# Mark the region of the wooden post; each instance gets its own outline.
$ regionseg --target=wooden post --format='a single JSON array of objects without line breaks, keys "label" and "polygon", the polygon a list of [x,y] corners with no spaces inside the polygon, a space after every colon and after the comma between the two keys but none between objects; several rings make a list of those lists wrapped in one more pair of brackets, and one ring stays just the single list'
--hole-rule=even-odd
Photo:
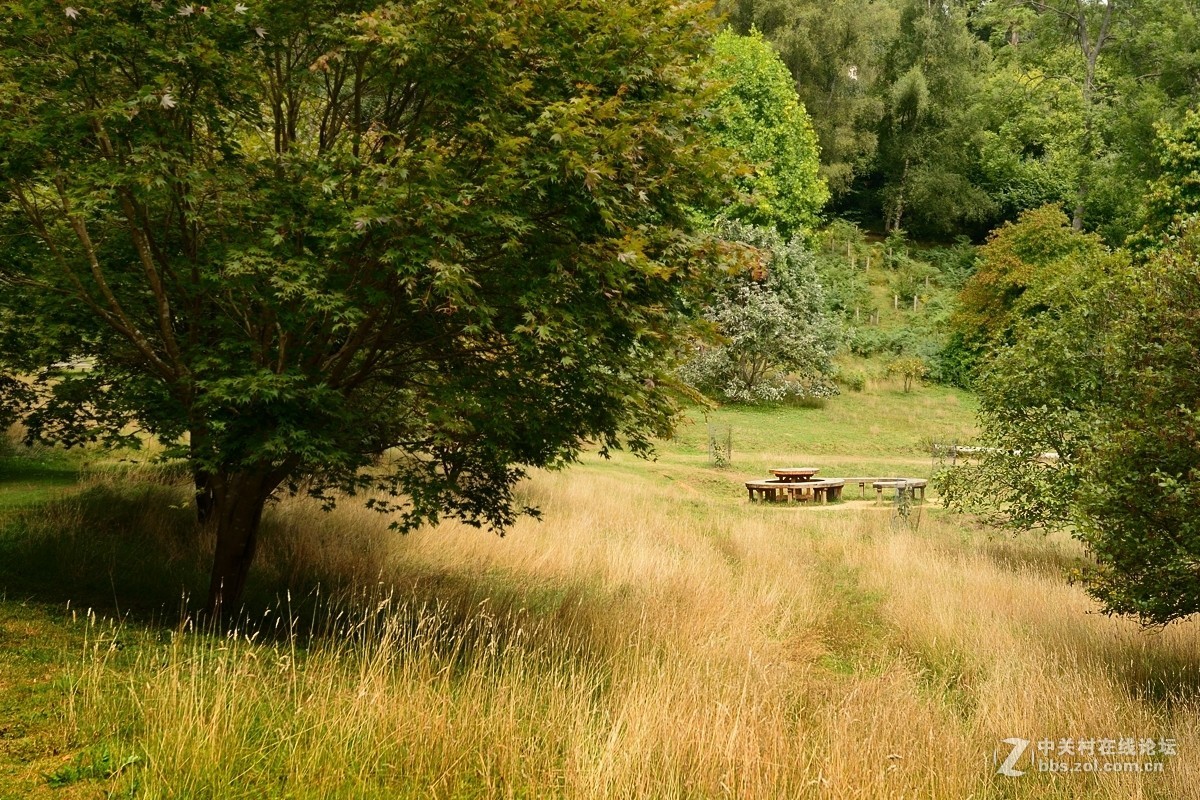
[{"label": "wooden post", "polygon": [[855,313],[855,318],[856,324],[859,323],[860,319],[860,308],[856,306]]},{"label": "wooden post", "polygon": [[899,304],[899,296],[898,294],[894,294],[894,310],[898,310]]},{"label": "wooden post", "polygon": [[915,294],[913,300],[913,310],[915,313],[918,309],[918,298]]},{"label": "wooden post", "polygon": [[865,267],[865,271],[869,273],[871,261],[871,256],[869,251],[866,256]]}]

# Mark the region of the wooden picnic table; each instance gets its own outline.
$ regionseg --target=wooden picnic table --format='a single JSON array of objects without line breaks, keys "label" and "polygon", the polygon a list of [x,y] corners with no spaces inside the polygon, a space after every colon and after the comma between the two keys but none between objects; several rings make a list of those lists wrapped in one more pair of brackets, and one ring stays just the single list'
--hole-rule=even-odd
[{"label": "wooden picnic table", "polygon": [[802,482],[812,480],[820,470],[819,468],[802,467],[791,467],[787,468],[770,469],[770,472],[778,479],[785,482]]}]

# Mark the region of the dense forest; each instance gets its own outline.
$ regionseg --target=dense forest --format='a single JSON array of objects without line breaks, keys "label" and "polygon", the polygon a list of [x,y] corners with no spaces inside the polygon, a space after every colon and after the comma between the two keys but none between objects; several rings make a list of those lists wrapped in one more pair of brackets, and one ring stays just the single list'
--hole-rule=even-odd
[{"label": "dense forest", "polygon": [[1105,3],[1082,0],[982,0],[723,0],[719,6],[740,33],[756,29],[776,46],[813,121],[821,149],[821,168],[833,196],[827,212],[873,229],[904,229],[917,238],[949,241],[961,234],[978,241],[1002,222],[1045,204],[1058,204],[1070,213],[1074,229],[1099,232],[1109,244],[1119,244],[1138,227],[1138,202],[1147,183],[1163,172],[1154,145],[1162,129],[1178,125],[1200,92],[1200,8],[1188,0],[1123,0]]}]

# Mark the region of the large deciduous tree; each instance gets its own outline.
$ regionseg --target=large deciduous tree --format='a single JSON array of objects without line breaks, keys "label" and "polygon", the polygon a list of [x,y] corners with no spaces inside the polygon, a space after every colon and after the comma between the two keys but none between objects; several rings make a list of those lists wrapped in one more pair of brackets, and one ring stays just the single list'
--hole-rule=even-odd
[{"label": "large deciduous tree", "polygon": [[1071,230],[1065,213],[1045,210],[1026,215],[1019,224],[1002,229],[987,247],[971,302],[1002,309],[989,318],[961,318],[984,342],[978,388],[983,442],[990,448],[971,465],[941,474],[941,487],[951,506],[982,512],[991,520],[1016,530],[1067,529],[1085,543],[1093,559],[1084,574],[1091,592],[1109,612],[1132,615],[1149,624],[1163,624],[1200,612],[1200,384],[1195,366],[1200,355],[1200,233],[1194,211],[1194,120],[1189,118],[1178,130],[1162,130],[1162,177],[1151,185],[1144,206],[1145,227],[1132,254],[1107,251],[1096,236]]},{"label": "large deciduous tree", "polygon": [[1084,235],[1068,227],[1066,215],[1057,207],[1045,206],[1022,213],[1016,223],[1007,223],[993,231],[987,242],[979,248],[975,271],[960,290],[958,307],[951,318],[951,325],[972,353],[983,356],[989,349],[1011,343],[1014,323],[1021,317],[1035,313],[1041,308],[1023,297],[1031,289],[1040,290],[1059,277],[1064,270],[1081,261],[1094,259],[1105,247],[1096,235]]},{"label": "large deciduous tree", "polygon": [[[675,412],[660,377],[717,250],[688,225],[727,188],[728,159],[701,131],[712,23],[703,4],[658,0],[336,2],[154,3],[130,0],[72,6],[46,0],[21,0],[0,10],[0,225],[10,247],[0,266],[6,325],[38,332],[37,344],[4,352],[10,370],[37,373],[39,397],[27,419],[32,435],[69,444],[157,437],[194,471],[199,512],[216,530],[209,610],[232,607],[242,594],[265,501],[281,489],[370,491],[405,529],[447,514],[499,529],[516,514],[511,490],[525,467],[562,463],[590,441],[646,452],[652,435],[669,429]],[[63,373],[52,366],[69,357],[85,368]]]},{"label": "large deciduous tree", "polygon": [[[982,451],[968,464],[941,476],[941,493],[951,507],[979,512],[991,523],[1017,531],[1070,527],[1076,518],[1075,504],[1084,466],[1097,442],[1096,419],[1111,400],[1114,382],[1123,378],[1112,366],[1114,333],[1123,315],[1120,299],[1127,290],[1130,271],[1123,255],[1109,253],[1096,236],[1072,231],[1067,215],[1055,209],[1053,215],[1029,213],[1016,225],[1006,227],[988,246],[993,251],[982,259],[989,272],[1003,277],[986,281],[988,292],[998,307],[986,339],[970,338],[982,346],[974,387],[979,396]],[[1058,232],[1043,250],[1034,242],[1049,238]],[[1055,230],[1047,224],[1057,217]]]},{"label": "large deciduous tree", "polygon": [[877,167],[884,182],[881,197],[887,230],[918,230],[926,235],[947,236],[959,227],[988,221],[994,212],[992,200],[974,183],[974,142],[979,121],[963,100],[974,95],[990,61],[988,50],[969,30],[967,23],[969,4],[961,2],[928,2],[924,0],[902,0],[898,36],[892,41],[885,63],[887,112],[880,127]]},{"label": "large deciduous tree", "polygon": [[717,5],[728,13],[731,24],[743,35],[756,28],[773,43],[794,79],[799,97],[812,117],[821,148],[822,172],[835,198],[845,198],[869,167],[876,154],[879,124],[887,107],[879,90],[886,51],[898,33],[899,11],[893,4],[861,0],[723,0]]},{"label": "large deciduous tree", "polygon": [[1088,575],[1091,590],[1109,611],[1135,616],[1147,623],[1163,624],[1200,612],[1200,374],[1195,367],[1200,359],[1200,229],[1193,224],[1182,229],[1180,237],[1131,272],[1108,354],[1103,406],[1091,420],[1094,443],[1080,466],[1078,488],[1074,495],[1078,533],[1097,561]]}]

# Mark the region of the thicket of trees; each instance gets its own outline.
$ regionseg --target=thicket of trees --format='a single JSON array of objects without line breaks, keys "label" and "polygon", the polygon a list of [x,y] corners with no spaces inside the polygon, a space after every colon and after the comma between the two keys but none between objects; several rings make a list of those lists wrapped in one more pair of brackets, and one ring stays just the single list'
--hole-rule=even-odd
[{"label": "thicket of trees", "polygon": [[1069,210],[1074,228],[1098,231],[1114,246],[1135,230],[1141,187],[1161,171],[1154,156],[1155,124],[1177,124],[1200,90],[1200,8],[1187,0],[1111,0],[1103,4],[1069,0],[948,0],[722,0],[719,5],[740,33],[756,28],[778,48],[813,119],[822,154],[822,170],[832,190],[831,215],[852,217],[871,227],[903,228],[918,237],[946,239],[963,232],[977,238],[1020,213],[1052,202]]},{"label": "thicket of trees", "polygon": [[964,289],[957,326],[975,349],[984,443],[992,449],[975,463],[943,474],[940,485],[951,506],[984,514],[992,523],[1018,530],[1065,529],[1080,537],[1095,559],[1084,578],[1105,609],[1159,625],[1200,611],[1200,379],[1200,223],[1192,197],[1200,181],[1200,136],[1192,113],[1177,127],[1160,129],[1158,160],[1161,170],[1141,205],[1142,229],[1127,248],[1108,248],[1098,236],[1075,230],[1071,219],[1056,207],[1038,210],[999,230],[981,251],[979,270]]}]

